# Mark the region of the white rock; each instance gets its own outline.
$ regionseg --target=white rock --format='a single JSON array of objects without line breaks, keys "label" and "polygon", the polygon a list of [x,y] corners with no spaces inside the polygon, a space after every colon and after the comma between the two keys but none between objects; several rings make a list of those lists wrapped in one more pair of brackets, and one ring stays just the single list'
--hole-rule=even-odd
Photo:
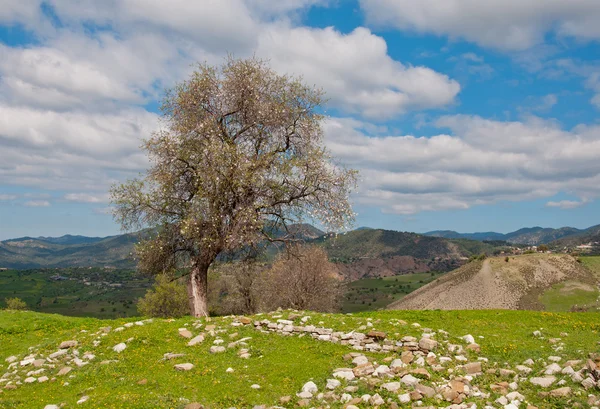
[{"label": "white rock", "polygon": [[404,394],[398,395],[399,402],[402,403],[409,403],[411,400],[409,392]]},{"label": "white rock", "polygon": [[556,377],[552,376],[547,376],[543,377],[534,377],[529,380],[532,384],[540,386],[546,388],[553,384],[556,380]]},{"label": "white rock", "polygon": [[84,396],[76,402],[78,403],[76,404],[81,404],[85,403],[88,399],[89,401],[89,396]]},{"label": "white rock", "polygon": [[352,396],[349,394],[345,393],[341,395],[340,400],[341,403],[346,403],[352,400]]},{"label": "white rock", "polygon": [[365,364],[368,363],[368,359],[366,356],[362,355],[355,357],[352,362],[354,364],[358,366],[359,365]]},{"label": "white rock", "polygon": [[38,378],[38,382],[41,383],[43,383],[49,380],[50,379],[46,376],[41,376],[43,377]]},{"label": "white rock", "polygon": [[189,346],[193,346],[203,342],[204,340],[204,335],[202,334],[196,336],[189,341],[187,345]]},{"label": "white rock", "polygon": [[6,362],[10,364],[11,363],[16,362],[18,358],[15,356],[10,356],[4,360],[6,361]]},{"label": "white rock", "polygon": [[260,385],[256,384],[254,384],[250,386],[252,387],[250,388],[255,389],[260,389]]},{"label": "white rock", "polygon": [[194,368],[194,365],[190,363],[184,363],[182,364],[177,364],[173,367],[177,370],[182,371],[188,371]]},{"label": "white rock", "polygon": [[60,409],[58,405],[51,404],[44,406],[44,409]]},{"label": "white rock", "polygon": [[211,346],[209,350],[209,352],[214,354],[216,353],[220,353],[225,352],[226,348],[222,346]]},{"label": "white rock", "polygon": [[125,343],[119,343],[113,347],[113,351],[119,353],[125,350],[127,346]]},{"label": "white rock", "polygon": [[394,392],[398,391],[401,387],[401,383],[399,382],[390,382],[382,385],[381,386],[382,388],[387,390],[388,391],[393,393]]},{"label": "white rock", "polygon": [[340,386],[341,386],[341,382],[339,380],[335,379],[327,379],[326,389],[333,390]]},{"label": "white rock", "polygon": [[37,379],[33,377],[29,377],[24,380],[24,383],[34,383],[36,380]]},{"label": "white rock", "polygon": [[555,363],[552,363],[546,367],[544,374],[548,375],[552,375],[561,371],[561,366]]},{"label": "white rock", "polygon": [[473,336],[469,334],[462,337],[462,338],[466,343],[471,344],[475,343],[475,340]]},{"label": "white rock", "polygon": [[548,361],[549,360],[552,362],[560,362],[562,358],[558,356],[552,356],[548,357]]},{"label": "white rock", "polygon": [[413,376],[409,374],[408,374],[401,378],[402,383],[406,384],[408,386],[413,386],[419,383],[419,379],[418,379]]},{"label": "white rock", "polygon": [[336,378],[344,379],[348,381],[353,380],[355,377],[354,372],[353,374],[352,370],[345,370],[341,371],[338,371],[333,373],[333,376]]},{"label": "white rock", "polygon": [[318,389],[315,383],[311,381],[310,381],[306,383],[305,383],[302,388],[302,392],[308,392],[312,394],[314,394],[318,392]]},{"label": "white rock", "polygon": [[226,369],[226,373],[233,373],[234,371],[234,369],[230,367]]}]

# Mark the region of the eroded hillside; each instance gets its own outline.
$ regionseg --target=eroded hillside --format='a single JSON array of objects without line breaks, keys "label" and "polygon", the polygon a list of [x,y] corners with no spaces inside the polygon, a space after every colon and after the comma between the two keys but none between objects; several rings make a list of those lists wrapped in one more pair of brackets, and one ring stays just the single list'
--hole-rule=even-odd
[{"label": "eroded hillside", "polygon": [[567,255],[534,254],[508,258],[491,258],[484,261],[473,262],[445,275],[390,305],[390,309],[443,309],[447,310],[462,309],[552,309],[552,300],[543,296],[550,292],[559,292],[558,300],[574,294],[580,294],[581,298],[573,297],[573,308],[583,307],[576,302],[580,299],[597,303],[599,277],[591,270],[585,267],[574,258]]}]

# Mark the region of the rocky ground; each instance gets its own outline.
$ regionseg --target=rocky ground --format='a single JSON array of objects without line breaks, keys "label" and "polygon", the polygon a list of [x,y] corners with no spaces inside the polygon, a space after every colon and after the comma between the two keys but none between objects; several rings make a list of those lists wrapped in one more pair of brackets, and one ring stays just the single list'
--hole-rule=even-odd
[{"label": "rocky ground", "polygon": [[[352,320],[357,326],[349,331],[345,319],[334,320],[342,329],[318,320],[322,317],[308,312],[284,311],[250,317],[228,317],[216,320],[192,320],[179,328],[178,321],[167,322],[173,335],[172,350],[163,354],[161,366],[175,373],[183,373],[193,377],[203,370],[201,362],[194,358],[200,353],[217,355],[235,351],[235,357],[225,372],[235,374],[241,364],[258,365],[260,349],[253,336],[240,336],[250,330],[273,337],[310,337],[317,343],[332,343],[343,347],[344,367],[332,368],[328,379],[302,379],[303,386],[293,394],[280,396],[278,403],[266,402],[253,408],[301,407],[324,408],[435,408],[472,409],[479,408],[528,409],[552,407],[600,408],[600,353],[580,351],[572,356],[565,352],[570,335],[564,331],[559,337],[549,338],[543,330],[531,331],[528,341],[546,352],[517,362],[496,361],[485,356],[479,343],[486,340],[474,330],[472,334],[452,334],[442,329],[424,328],[419,322],[408,322],[399,318],[371,318]],[[31,347],[26,355],[5,357],[4,373],[0,378],[0,405],[9,394],[34,388],[41,383],[58,383],[67,389],[80,370],[113,365],[126,358],[131,348],[141,348],[135,328],[164,324],[164,320],[147,319],[128,323],[115,328],[103,327],[93,332],[83,330],[71,339],[65,339],[51,348]],[[39,407],[46,409],[66,407],[96,407],[93,387],[84,390],[76,389],[72,393],[79,393],[75,406],[59,401]],[[190,402],[181,398],[181,408],[192,409],[216,407],[204,402]],[[254,382],[248,388],[257,390],[266,386]],[[138,379],[138,385],[145,386],[148,379]],[[394,328],[385,332],[377,328]],[[297,359],[302,359],[302,352],[298,351]],[[234,394],[245,394],[242,389]]]}]

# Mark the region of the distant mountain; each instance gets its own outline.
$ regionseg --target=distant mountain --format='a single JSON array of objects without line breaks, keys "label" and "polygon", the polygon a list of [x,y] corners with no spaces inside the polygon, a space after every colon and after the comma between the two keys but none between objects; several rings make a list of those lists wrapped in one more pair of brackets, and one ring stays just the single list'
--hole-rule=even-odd
[{"label": "distant mountain", "polygon": [[566,237],[575,237],[588,234],[593,227],[585,230],[569,227],[564,227],[556,229],[550,228],[544,228],[538,226],[529,228],[523,228],[513,232],[505,234],[494,232],[468,233],[459,233],[455,231],[444,230],[442,231],[432,231],[423,234],[427,236],[448,238],[452,239],[461,238],[480,241],[504,241],[515,244],[530,245],[534,245],[547,244]]},{"label": "distant mountain", "polygon": [[33,238],[27,237],[0,242],[0,267],[21,269],[30,268],[53,267],[71,267],[75,266],[96,267],[109,266],[123,268],[130,268],[136,266],[131,254],[134,244],[139,241],[139,233],[99,238],[91,238],[80,236],[65,236],[58,238]]},{"label": "distant mountain", "polygon": [[584,244],[595,243],[600,243],[600,225],[596,225],[582,231],[577,234],[561,238],[550,243],[549,242],[550,246],[557,248],[562,248],[566,247],[571,248]]}]

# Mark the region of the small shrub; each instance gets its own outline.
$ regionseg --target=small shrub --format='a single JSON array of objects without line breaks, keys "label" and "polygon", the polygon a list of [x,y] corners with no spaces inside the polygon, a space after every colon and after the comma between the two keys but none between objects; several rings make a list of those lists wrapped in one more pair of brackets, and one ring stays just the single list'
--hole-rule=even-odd
[{"label": "small shrub", "polygon": [[509,257],[507,257],[509,256],[505,257],[505,262],[509,262]]},{"label": "small shrub", "polygon": [[182,284],[177,280],[173,280],[169,275],[162,274],[157,277],[154,286],[138,302],[137,307],[139,312],[144,316],[164,318],[176,318],[188,315],[190,311],[186,286]]},{"label": "small shrub", "polygon": [[5,299],[6,304],[6,308],[10,310],[25,310],[27,309],[27,305],[24,301],[19,298],[15,297],[16,298],[9,298]]}]

